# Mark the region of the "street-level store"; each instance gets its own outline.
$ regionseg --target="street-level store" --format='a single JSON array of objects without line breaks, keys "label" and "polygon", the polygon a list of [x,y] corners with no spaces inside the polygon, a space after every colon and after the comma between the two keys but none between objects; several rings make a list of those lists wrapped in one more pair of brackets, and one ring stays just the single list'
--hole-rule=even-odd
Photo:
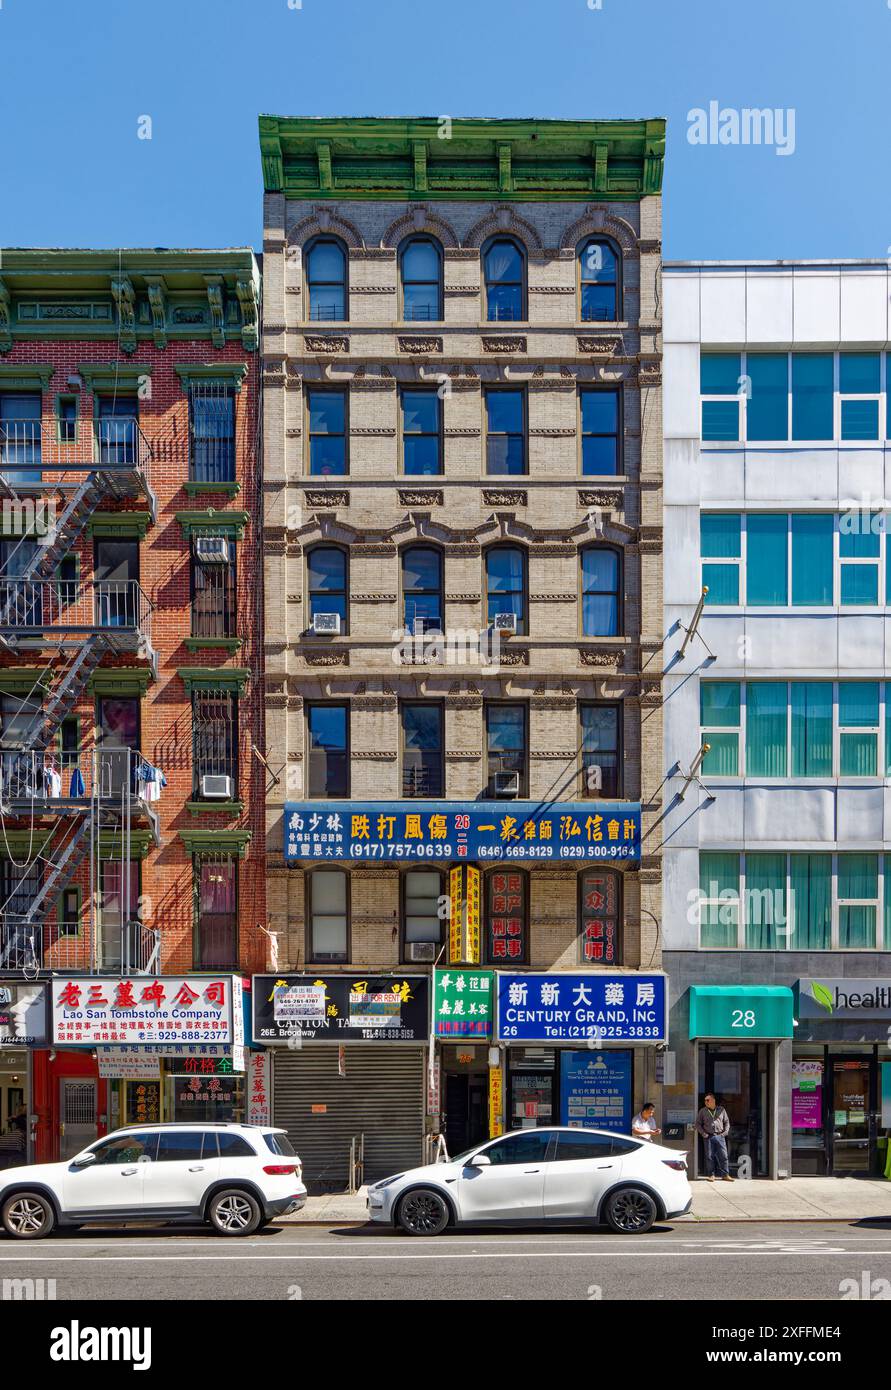
[{"label": "street-level store", "polygon": [[44,983],[0,980],[0,1169],[33,1160],[36,1118],[34,1110],[32,1082],[32,1060],[36,1049],[47,1047],[47,1008],[46,987]]},{"label": "street-level store", "polygon": [[370,1182],[423,1162],[427,1076],[425,1067],[430,1018],[429,975],[312,974],[254,975],[252,1038],[272,1053],[271,1087],[273,1122],[285,1128],[302,1162],[305,1182],[317,1190],[341,1190],[350,1183]]}]

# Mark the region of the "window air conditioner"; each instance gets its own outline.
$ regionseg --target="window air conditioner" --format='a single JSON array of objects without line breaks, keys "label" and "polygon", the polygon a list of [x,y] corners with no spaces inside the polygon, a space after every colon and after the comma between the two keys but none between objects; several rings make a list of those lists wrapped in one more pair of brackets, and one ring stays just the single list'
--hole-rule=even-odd
[{"label": "window air conditioner", "polygon": [[496,796],[503,797],[514,797],[519,795],[519,774],[515,772],[496,772],[494,776],[494,791]]},{"label": "window air conditioner", "polygon": [[340,633],[341,618],[339,613],[332,612],[323,612],[314,614],[312,624],[313,633],[329,635]]},{"label": "window air conditioner", "polygon": [[508,634],[516,634],[517,630],[517,615],[512,612],[501,613],[496,614],[494,620],[494,627],[499,633]]},{"label": "window air conditioner", "polygon": [[203,798],[210,799],[231,800],[233,796],[233,779],[227,775],[220,775],[206,774],[201,776],[201,793]]},{"label": "window air conditioner", "polygon": [[437,950],[436,944],[432,942],[413,942],[408,944],[408,958],[411,963],[431,962],[435,961]]},{"label": "window air conditioner", "polygon": [[204,563],[228,564],[230,559],[229,542],[225,537],[215,537],[206,536],[195,538],[195,550],[196,558]]}]

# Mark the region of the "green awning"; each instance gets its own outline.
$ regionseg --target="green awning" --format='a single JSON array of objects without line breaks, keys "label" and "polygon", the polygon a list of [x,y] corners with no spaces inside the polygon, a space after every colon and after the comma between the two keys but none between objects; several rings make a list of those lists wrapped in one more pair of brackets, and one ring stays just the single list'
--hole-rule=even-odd
[{"label": "green awning", "polygon": [[793,991],[789,987],[732,985],[728,986],[691,986],[689,990],[689,1038],[696,1039],[739,1040],[793,1038]]}]

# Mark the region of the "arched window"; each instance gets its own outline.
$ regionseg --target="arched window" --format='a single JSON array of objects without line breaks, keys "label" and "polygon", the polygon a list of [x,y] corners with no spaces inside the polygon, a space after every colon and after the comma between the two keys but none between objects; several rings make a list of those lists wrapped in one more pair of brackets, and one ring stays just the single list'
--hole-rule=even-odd
[{"label": "arched window", "polygon": [[580,313],[581,321],[617,321],[620,316],[621,292],[621,254],[611,242],[601,238],[590,238],[578,250]]},{"label": "arched window", "polygon": [[403,618],[405,628],[409,633],[441,632],[443,627],[442,556],[440,551],[430,546],[415,545],[403,550],[402,557]]},{"label": "arched window", "polygon": [[521,964],[526,962],[528,955],[528,875],[523,869],[493,869],[486,877],[485,889],[486,941],[486,956],[489,964],[496,965],[506,962]]},{"label": "arched window", "polygon": [[307,555],[309,611],[309,625],[313,627],[314,619],[321,614],[337,614],[340,620],[339,632],[346,632],[348,627],[348,566],[346,552],[339,547],[319,545],[312,548]]},{"label": "arched window", "polygon": [[525,255],[518,243],[511,239],[502,237],[490,242],[484,252],[483,259],[486,300],[486,321],[522,321],[525,317]]},{"label": "arched window", "polygon": [[319,238],[312,243],[306,253],[306,285],[308,305],[307,316],[311,321],[346,321],[348,317],[347,292],[347,258],[345,249],[339,241],[331,238]]},{"label": "arched window", "polygon": [[407,321],[419,320],[428,321],[442,320],[442,258],[439,244],[429,237],[413,237],[403,244],[400,258],[402,291],[403,319]]},{"label": "arched window", "polygon": [[620,610],[620,587],[621,565],[618,551],[604,547],[590,546],[581,551],[582,631],[584,636],[619,636]]},{"label": "arched window", "polygon": [[579,876],[579,925],[580,959],[583,964],[616,965],[622,964],[621,915],[621,875],[613,870],[596,867],[581,872]]},{"label": "arched window", "polygon": [[497,546],[486,552],[487,621],[489,625],[510,632],[510,624],[504,623],[502,627],[498,621],[504,615],[514,614],[516,621],[515,632],[526,633],[526,587],[525,554],[521,548],[509,546]]}]

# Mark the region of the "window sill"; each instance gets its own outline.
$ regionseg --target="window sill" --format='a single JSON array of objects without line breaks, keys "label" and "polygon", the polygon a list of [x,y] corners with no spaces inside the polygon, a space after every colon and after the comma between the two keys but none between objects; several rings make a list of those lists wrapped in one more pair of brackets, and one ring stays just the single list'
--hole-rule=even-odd
[{"label": "window sill", "polygon": [[196,652],[202,649],[216,649],[223,650],[234,654],[242,648],[244,639],[240,638],[212,637],[187,637],[184,641],[184,645],[189,651]]},{"label": "window sill", "polygon": [[232,819],[242,814],[244,809],[244,803],[240,801],[187,801],[186,810],[192,815],[214,814],[225,815],[228,819]]},{"label": "window sill", "polygon": [[188,480],[183,483],[183,487],[186,493],[191,496],[195,495],[216,494],[225,495],[232,498],[238,495],[241,490],[241,483],[237,481],[219,482],[208,482]]}]

